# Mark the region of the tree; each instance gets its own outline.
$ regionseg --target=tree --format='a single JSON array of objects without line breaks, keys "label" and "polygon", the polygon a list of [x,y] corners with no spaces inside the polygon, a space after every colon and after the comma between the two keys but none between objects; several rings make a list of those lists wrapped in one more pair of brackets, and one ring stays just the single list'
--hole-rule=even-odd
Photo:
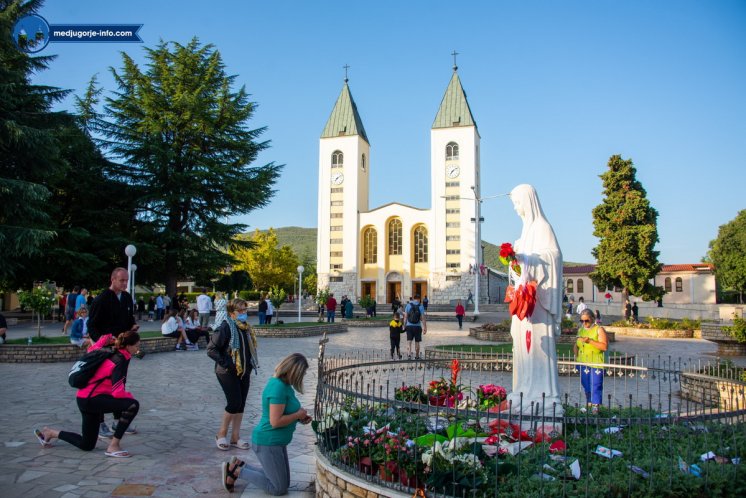
[{"label": "tree", "polygon": [[642,184],[636,178],[636,171],[631,160],[623,160],[620,155],[613,155],[608,162],[608,171],[599,176],[603,181],[604,197],[602,203],[593,209],[594,224],[594,236],[600,239],[598,245],[591,252],[598,262],[595,271],[591,273],[592,280],[599,289],[614,287],[622,288],[622,311],[626,300],[630,294],[649,300],[659,299],[663,294],[663,289],[650,283],[660,270],[661,265],[657,260],[659,253],[653,249],[658,241],[657,226],[657,211],[651,207]]},{"label": "tree", "polygon": [[105,102],[103,113],[99,116],[89,113],[91,129],[105,137],[100,143],[121,163],[118,177],[132,186],[139,206],[136,219],[146,222],[134,241],[138,246],[138,267],[140,262],[142,242],[154,246],[154,253],[142,254],[161,270],[168,293],[175,292],[177,278],[196,275],[202,280],[234,262],[226,248],[245,247],[249,244],[235,238],[247,226],[224,221],[229,216],[244,214],[267,204],[274,192],[271,188],[283,167],[271,163],[261,166],[250,166],[269,143],[256,141],[266,128],[249,129],[248,124],[257,104],[251,102],[244,87],[234,90],[236,76],[227,75],[219,52],[211,45],[202,45],[194,38],[186,45],[162,42],[154,49],[145,48],[148,64],[143,71],[128,54],[123,54],[123,68],[111,70],[119,88]]},{"label": "tree", "polygon": [[51,112],[52,105],[62,99],[68,92],[57,88],[31,84],[30,74],[45,70],[54,57],[32,57],[16,48],[12,40],[12,28],[17,20],[40,9],[42,1],[0,0],[0,198],[5,199],[0,206],[0,287],[13,288],[18,281],[18,273],[30,267],[28,258],[42,253],[45,245],[57,235],[45,208],[51,193],[47,182],[59,174],[61,167],[59,148],[54,131],[66,114]]},{"label": "tree", "polygon": [[746,290],[746,210],[741,210],[733,220],[719,227],[717,238],[709,243],[708,259],[714,264],[716,277],[719,285],[725,290],[729,290],[737,292],[739,296],[739,303],[743,303],[743,295]]},{"label": "tree", "polygon": [[215,283],[215,288],[220,291],[229,293],[235,291],[249,290],[252,286],[252,282],[250,276],[246,271],[241,270],[239,271],[233,271],[229,274],[222,275]]},{"label": "tree", "polygon": [[56,299],[54,290],[55,286],[48,282],[35,285],[30,291],[18,290],[19,303],[25,308],[31,309],[32,313],[37,313],[37,337],[41,337],[41,321],[42,317],[51,311]]},{"label": "tree", "polygon": [[251,277],[255,289],[264,290],[277,286],[285,288],[292,288],[297,274],[298,259],[289,246],[278,247],[277,235],[273,228],[265,232],[256,230],[250,238],[244,235],[241,238],[251,242],[254,248],[248,249],[239,248],[232,252],[238,262],[234,267],[247,271]]}]

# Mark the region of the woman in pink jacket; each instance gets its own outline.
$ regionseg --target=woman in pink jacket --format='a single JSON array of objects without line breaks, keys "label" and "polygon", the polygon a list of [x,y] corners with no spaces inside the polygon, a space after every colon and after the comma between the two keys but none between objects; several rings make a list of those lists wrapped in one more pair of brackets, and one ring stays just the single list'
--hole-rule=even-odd
[{"label": "woman in pink jacket", "polygon": [[[127,458],[132,455],[120,447],[121,438],[139,411],[139,403],[126,389],[126,376],[131,356],[138,351],[140,337],[137,332],[128,331],[119,335],[114,342],[114,354],[103,362],[90,380],[87,386],[78,390],[77,403],[82,416],[82,435],[75,433],[45,427],[41,430],[35,429],[34,433],[44,447],[51,446],[51,441],[56,438],[67,442],[85,451],[90,451],[94,449],[98,438],[100,421],[105,413],[115,413],[120,414],[114,435],[105,453],[108,457]],[[103,335],[88,351],[102,348],[112,341],[112,335]]]}]

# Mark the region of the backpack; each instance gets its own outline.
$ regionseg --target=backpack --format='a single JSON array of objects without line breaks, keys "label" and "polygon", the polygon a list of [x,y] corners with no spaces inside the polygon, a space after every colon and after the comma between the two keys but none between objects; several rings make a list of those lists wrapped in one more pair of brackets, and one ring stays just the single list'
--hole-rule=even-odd
[{"label": "backpack", "polygon": [[80,389],[86,387],[104,361],[114,356],[116,353],[106,349],[98,349],[85,354],[74,363],[68,375],[68,381],[71,387]]},{"label": "backpack", "polygon": [[420,304],[411,303],[410,308],[407,314],[407,322],[414,325],[419,324],[421,319]]}]

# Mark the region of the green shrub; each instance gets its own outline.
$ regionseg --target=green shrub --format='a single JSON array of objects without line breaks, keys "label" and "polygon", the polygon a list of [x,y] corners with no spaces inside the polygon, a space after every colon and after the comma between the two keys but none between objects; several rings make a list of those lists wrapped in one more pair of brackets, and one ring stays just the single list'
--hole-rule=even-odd
[{"label": "green shrub", "polygon": [[746,342],[746,321],[742,318],[734,317],[732,326],[723,326],[722,330],[728,333],[735,339],[739,342]]}]

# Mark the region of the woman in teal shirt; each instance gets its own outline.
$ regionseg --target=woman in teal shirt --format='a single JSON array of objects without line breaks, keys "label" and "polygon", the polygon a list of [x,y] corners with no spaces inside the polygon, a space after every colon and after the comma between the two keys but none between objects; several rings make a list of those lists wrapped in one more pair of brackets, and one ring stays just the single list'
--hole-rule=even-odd
[{"label": "woman in teal shirt", "polygon": [[248,465],[243,461],[235,457],[221,465],[223,485],[227,491],[232,492],[236,481],[239,477],[253,483],[268,494],[277,496],[286,494],[290,483],[290,475],[287,446],[291,442],[297,421],[303,424],[310,424],[311,418],[295,396],[295,391],[303,393],[303,380],[308,368],[308,361],[301,353],[294,353],[285,358],[275,367],[274,376],[270,378],[262,393],[262,415],[252,434],[253,449],[261,464],[261,468]]}]

